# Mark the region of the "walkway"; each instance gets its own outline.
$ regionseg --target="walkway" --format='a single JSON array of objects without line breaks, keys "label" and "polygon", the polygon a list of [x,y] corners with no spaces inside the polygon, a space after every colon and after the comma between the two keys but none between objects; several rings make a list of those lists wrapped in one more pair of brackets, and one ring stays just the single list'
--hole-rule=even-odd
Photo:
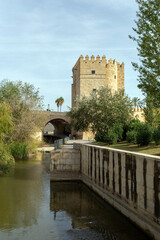
[{"label": "walkway", "polygon": [[73,144],[76,143],[91,143],[91,141],[85,140],[68,140],[66,144],[65,142],[65,146],[64,144],[63,147],[60,149],[63,150],[73,150]]}]

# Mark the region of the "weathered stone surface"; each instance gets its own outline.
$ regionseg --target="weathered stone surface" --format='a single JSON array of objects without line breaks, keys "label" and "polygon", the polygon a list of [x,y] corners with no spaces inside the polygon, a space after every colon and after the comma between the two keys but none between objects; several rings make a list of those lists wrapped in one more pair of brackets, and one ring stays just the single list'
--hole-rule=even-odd
[{"label": "weathered stone surface", "polygon": [[149,155],[133,153],[125,151],[90,145],[80,144],[74,144],[75,149],[73,151],[61,150],[54,154],[52,152],[51,167],[51,180],[80,180],[90,187],[104,199],[126,216],[138,225],[145,231],[149,232],[156,238],[154,239],[159,240],[160,224],[160,157],[157,157]]},{"label": "weathered stone surface", "polygon": [[[81,152],[82,181],[90,187],[104,199],[141,227],[145,231],[150,232],[157,240],[159,239],[160,225],[160,212],[159,208],[160,204],[160,157],[156,157],[149,155],[133,153],[119,150],[114,150],[109,148],[94,146],[94,152],[92,144],[86,147],[82,144],[79,148]],[[109,158],[107,159],[106,151],[109,151]],[[101,157],[98,156],[98,150],[101,154]]]},{"label": "weathered stone surface", "polygon": [[114,92],[121,89],[124,89],[124,62],[120,65],[115,59],[114,61],[111,59],[107,61],[105,56],[103,56],[101,60],[99,56],[95,59],[93,55],[90,60],[88,56],[84,59],[83,60],[83,56],[80,56],[72,70],[73,72],[72,96],[72,107],[76,106],[78,98],[82,98],[84,96],[89,96],[92,91],[95,91],[104,86],[109,87]]}]

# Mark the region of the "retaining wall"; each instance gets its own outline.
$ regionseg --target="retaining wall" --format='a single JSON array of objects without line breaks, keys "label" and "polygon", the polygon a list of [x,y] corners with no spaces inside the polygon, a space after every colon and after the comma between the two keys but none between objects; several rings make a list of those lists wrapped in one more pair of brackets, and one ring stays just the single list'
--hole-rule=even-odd
[{"label": "retaining wall", "polygon": [[81,168],[83,182],[99,194],[103,198],[138,225],[156,239],[160,239],[160,157],[154,157],[150,155],[139,154],[108,148],[90,145],[74,144],[75,148],[80,150],[81,156]]},{"label": "retaining wall", "polygon": [[80,152],[76,150],[58,150],[51,152],[50,171],[50,175],[51,181],[56,181],[75,180],[80,180],[81,176],[80,156]]},{"label": "retaining wall", "polygon": [[[78,144],[74,143],[74,154],[69,150],[67,154],[63,151],[57,152],[57,157],[52,157],[51,164],[51,180],[56,180],[55,173],[59,172],[58,180],[81,180],[88,186],[101,196],[104,199],[139,226],[146,232],[157,240],[160,240],[160,157],[130,152],[92,145],[84,144]],[[67,172],[69,170],[67,177],[63,177]],[[73,177],[74,171],[76,175]]]}]

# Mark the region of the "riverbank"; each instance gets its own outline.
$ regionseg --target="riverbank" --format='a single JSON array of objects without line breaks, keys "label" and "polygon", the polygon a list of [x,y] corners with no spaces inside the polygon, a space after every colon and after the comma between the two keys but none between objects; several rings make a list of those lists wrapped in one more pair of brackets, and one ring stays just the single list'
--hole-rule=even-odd
[{"label": "riverbank", "polygon": [[36,151],[32,152],[30,152],[28,153],[28,157],[29,159],[34,157],[35,156],[40,154],[38,153],[45,153],[45,152],[49,153],[53,151],[54,151],[54,144],[43,144],[42,146],[37,148]]}]

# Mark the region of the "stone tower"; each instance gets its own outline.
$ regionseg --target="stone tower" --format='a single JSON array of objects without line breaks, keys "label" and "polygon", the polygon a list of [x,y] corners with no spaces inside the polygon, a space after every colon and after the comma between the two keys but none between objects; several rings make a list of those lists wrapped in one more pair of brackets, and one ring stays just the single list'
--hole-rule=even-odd
[{"label": "stone tower", "polygon": [[100,88],[105,86],[109,88],[114,92],[124,88],[124,63],[120,64],[115,60],[110,59],[107,61],[105,55],[104,57],[103,55],[101,60],[99,54],[96,58],[92,55],[90,60],[88,54],[84,59],[82,55],[81,55],[77,61],[75,65],[72,70],[73,74],[72,95],[72,107],[75,107],[78,99],[82,98],[84,96],[88,96],[92,93],[90,92],[95,92]]}]

